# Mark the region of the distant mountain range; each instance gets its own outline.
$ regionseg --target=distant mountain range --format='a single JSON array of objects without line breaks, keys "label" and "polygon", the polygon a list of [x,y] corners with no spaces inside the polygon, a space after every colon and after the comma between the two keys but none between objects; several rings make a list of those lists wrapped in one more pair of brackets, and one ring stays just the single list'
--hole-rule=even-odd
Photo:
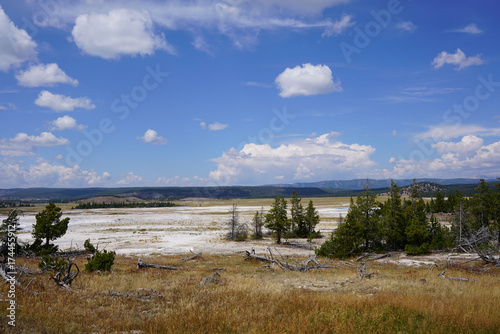
[{"label": "distant mountain range", "polygon": [[[278,184],[263,186],[235,186],[213,187],[140,187],[118,188],[30,188],[0,189],[0,201],[52,201],[56,202],[67,201],[73,201],[102,196],[112,196],[123,197],[132,196],[147,200],[180,199],[193,197],[204,198],[220,198],[224,199],[237,198],[271,198],[277,196],[289,197],[294,189],[302,197],[355,196],[363,191],[366,182],[375,193],[381,194],[386,192],[391,183],[390,179],[377,180],[373,179],[356,179],[352,180],[334,180],[308,183]],[[479,179],[438,179],[426,178],[417,180],[417,182],[425,182],[439,184],[445,188],[439,188],[441,192],[452,192],[458,189],[468,196],[478,184]],[[412,184],[413,179],[394,180],[401,187]],[[492,184],[497,180],[486,180]],[[431,192],[425,196],[432,196]]]},{"label": "distant mountain range", "polygon": [[[280,184],[276,184],[271,186],[286,187],[292,187],[297,188],[308,187],[326,189],[342,189],[359,190],[363,189],[367,183],[371,189],[388,188],[391,184],[391,179],[354,179],[352,180],[335,180],[306,183]],[[417,182],[429,182],[444,185],[471,184],[476,184],[480,181],[478,179],[458,178],[452,179],[420,178],[422,179],[416,179]],[[404,187],[413,183],[413,179],[395,179],[396,184],[400,187]],[[492,182],[496,180],[488,180]]]}]

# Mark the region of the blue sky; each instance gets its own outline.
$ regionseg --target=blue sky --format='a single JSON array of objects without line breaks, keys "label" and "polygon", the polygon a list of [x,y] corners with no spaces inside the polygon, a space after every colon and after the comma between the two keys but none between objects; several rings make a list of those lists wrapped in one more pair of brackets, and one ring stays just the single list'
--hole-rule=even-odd
[{"label": "blue sky", "polygon": [[252,185],[360,178],[467,177],[499,177],[500,160],[500,47],[498,41],[500,4],[495,1],[424,1],[294,0],[102,1],[98,0],[62,1],[25,0],[0,2],[0,187],[83,187]]}]

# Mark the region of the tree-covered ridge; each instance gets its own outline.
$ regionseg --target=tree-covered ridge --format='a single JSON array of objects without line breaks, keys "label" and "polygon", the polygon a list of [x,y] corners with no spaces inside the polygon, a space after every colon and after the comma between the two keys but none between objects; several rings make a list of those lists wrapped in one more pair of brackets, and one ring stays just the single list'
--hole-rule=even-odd
[{"label": "tree-covered ridge", "polygon": [[[419,192],[419,185],[415,182],[409,190],[409,198],[402,199],[401,190],[393,180],[387,193],[388,199],[382,203],[375,201],[376,195],[367,187],[363,193],[358,195],[356,199],[351,198],[351,205],[345,221],[341,223],[328,240],[316,251],[320,255],[342,258],[357,255],[363,252],[405,251],[410,255],[425,254],[432,250],[451,249],[462,246],[463,242],[477,235],[479,231],[487,231],[491,237],[480,241],[481,247],[500,246],[500,182],[495,183],[495,189],[491,189],[485,181],[481,179],[472,197],[466,199],[461,192],[455,191],[446,199],[439,191],[436,198],[426,203]],[[445,225],[440,223],[433,213],[450,212],[451,224]]]},{"label": "tree-covered ridge", "polygon": [[172,207],[177,205],[169,200],[165,202],[102,202],[98,203],[94,202],[86,203],[80,203],[71,209],[91,209],[114,208],[143,208],[166,207]]}]

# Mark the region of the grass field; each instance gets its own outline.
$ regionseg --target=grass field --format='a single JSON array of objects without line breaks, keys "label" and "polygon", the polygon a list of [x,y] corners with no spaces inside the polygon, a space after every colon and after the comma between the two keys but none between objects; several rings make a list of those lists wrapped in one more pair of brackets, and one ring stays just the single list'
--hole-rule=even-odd
[{"label": "grass field", "polygon": [[[5,333],[498,333],[500,329],[500,269],[486,266],[479,262],[448,268],[446,275],[474,279],[476,283],[456,281],[437,277],[443,270],[443,264],[439,263],[440,267],[408,267],[372,262],[367,262],[367,271],[375,273],[371,279],[358,277],[359,262],[348,265],[335,262],[342,268],[317,271],[299,272],[286,271],[278,268],[262,268],[263,263],[245,260],[241,255],[205,255],[200,259],[182,262],[179,256],[150,257],[142,260],[152,263],[181,266],[182,270],[136,269],[137,257],[117,256],[112,272],[103,274],[81,272],[73,284],[71,292],[55,286],[48,273],[25,277],[26,282],[34,278],[28,290],[38,290],[38,296],[18,288],[16,299],[18,305],[15,328],[8,327],[6,315],[7,303],[2,302],[0,312],[0,332]],[[212,275],[216,271],[220,274],[221,284],[200,284],[203,278]],[[36,269],[38,260],[18,258],[16,264]],[[82,270],[86,261],[83,257],[76,260]],[[3,285],[1,289],[3,301],[9,286]]]}]

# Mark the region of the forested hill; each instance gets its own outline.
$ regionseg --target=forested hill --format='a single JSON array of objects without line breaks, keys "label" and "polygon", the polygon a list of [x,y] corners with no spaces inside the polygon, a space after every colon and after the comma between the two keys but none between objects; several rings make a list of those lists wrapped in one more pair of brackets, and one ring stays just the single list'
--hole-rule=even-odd
[{"label": "forested hill", "polygon": [[0,200],[48,201],[73,201],[88,198],[102,196],[118,196],[120,197],[133,196],[143,199],[179,199],[191,197],[228,199],[229,198],[271,198],[277,196],[284,196],[289,197],[294,189],[303,197],[319,197],[332,195],[329,191],[317,188],[276,187],[266,186],[229,186],[227,187],[166,187],[104,188],[38,188],[16,189],[0,189]]},{"label": "forested hill", "polygon": [[[272,198],[276,196],[282,196],[289,197],[294,190],[302,197],[324,197],[355,196],[363,192],[363,187],[367,182],[366,178],[357,180],[337,181],[328,181],[313,183],[308,183],[309,187],[304,184],[263,186],[236,186],[214,187],[140,187],[118,188],[30,188],[0,189],[0,201],[52,201],[56,202],[77,200],[101,196],[115,196],[122,197],[133,196],[146,200],[159,200],[168,199],[173,200],[191,197],[228,199],[235,198]],[[458,190],[466,196],[472,195],[480,180],[472,179],[456,179],[450,180],[434,179],[424,182],[420,179],[416,181],[426,186],[419,190],[422,196],[435,196],[438,190],[446,196]],[[390,185],[390,180],[368,180],[368,185],[375,194],[384,194]],[[413,183],[406,180],[394,180],[404,193],[407,185]],[[489,180],[490,187],[494,188],[494,180]]]}]

